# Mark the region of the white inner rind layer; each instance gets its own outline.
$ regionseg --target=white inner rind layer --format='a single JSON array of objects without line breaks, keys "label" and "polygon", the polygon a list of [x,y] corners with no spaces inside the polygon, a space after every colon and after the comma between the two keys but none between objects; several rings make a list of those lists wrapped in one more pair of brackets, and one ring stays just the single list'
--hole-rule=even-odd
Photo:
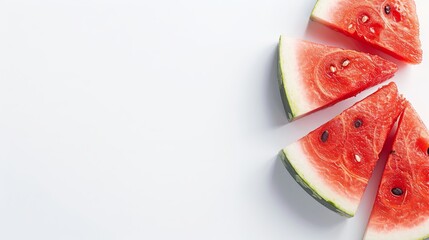
[{"label": "white inner rind layer", "polygon": [[403,239],[412,240],[418,240],[429,239],[429,218],[425,221],[417,226],[410,228],[402,228],[398,227],[394,229],[387,231],[378,230],[370,228],[367,228],[364,238],[364,240],[405,240]]},{"label": "white inner rind layer", "polygon": [[283,149],[283,151],[292,166],[300,177],[305,180],[311,189],[319,194],[322,198],[328,202],[332,202],[335,206],[333,206],[337,208],[350,215],[350,216],[354,216],[357,210],[359,204],[359,200],[353,200],[339,194],[327,184],[326,184],[324,180],[324,176],[320,175],[311,162],[311,161],[305,153],[299,141],[290,145]]},{"label": "white inner rind layer", "polygon": [[334,9],[338,8],[338,4],[341,4],[341,0],[318,0],[312,12],[311,17],[314,20],[322,22],[329,22],[331,21],[331,17],[333,17],[333,9]]},{"label": "white inner rind layer", "polygon": [[281,79],[286,94],[287,100],[292,111],[291,115],[295,118],[314,110],[314,106],[311,106],[305,94],[306,90],[303,84],[302,76],[300,74],[298,62],[299,58],[297,54],[297,49],[299,48],[298,43],[296,40],[281,36],[279,46],[279,62],[282,79]]}]

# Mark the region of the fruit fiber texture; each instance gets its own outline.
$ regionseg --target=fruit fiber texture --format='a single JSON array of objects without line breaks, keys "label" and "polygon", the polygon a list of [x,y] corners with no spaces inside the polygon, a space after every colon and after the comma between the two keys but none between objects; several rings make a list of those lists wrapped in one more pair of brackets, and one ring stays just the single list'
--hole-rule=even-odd
[{"label": "fruit fiber texture", "polygon": [[317,200],[330,209],[350,218],[355,214],[360,201],[387,137],[393,125],[404,108],[404,99],[398,94],[396,84],[390,83],[348,109],[296,142],[283,149],[279,155],[289,172],[301,186]]},{"label": "fruit fiber texture", "polygon": [[429,143],[429,132],[411,105],[408,104],[401,118],[394,141],[391,153],[386,164],[366,232],[364,240],[381,240],[424,239],[429,238]]},{"label": "fruit fiber texture", "polygon": [[345,99],[356,95],[360,92],[368,88],[376,85],[392,77],[397,70],[397,65],[378,56],[351,50],[346,50],[306,41],[293,39],[281,35],[279,43],[279,85],[283,102],[289,121],[299,118],[317,110],[334,104]]},{"label": "fruit fiber texture", "polygon": [[318,0],[312,12],[311,19],[321,23],[333,29],[341,32],[358,40],[368,43],[377,48],[401,60],[415,64],[421,63],[422,59],[422,51],[419,36],[419,23],[416,11],[416,6],[414,0],[362,0],[358,1],[352,0]]}]

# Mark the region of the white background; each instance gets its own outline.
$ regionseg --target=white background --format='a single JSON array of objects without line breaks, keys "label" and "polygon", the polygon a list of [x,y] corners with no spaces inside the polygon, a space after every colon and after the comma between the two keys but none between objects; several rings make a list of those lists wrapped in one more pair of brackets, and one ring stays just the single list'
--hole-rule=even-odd
[{"label": "white background", "polygon": [[[315,0],[295,1],[281,0],[259,1],[232,0],[228,1],[169,0],[153,1],[123,0],[77,0],[73,1],[35,0],[3,0],[0,7],[0,239],[61,239],[329,239],[361,239],[377,183],[373,180],[355,219],[345,219],[326,209],[310,197],[296,184],[276,158],[278,151],[370,93],[374,88],[354,98],[290,124],[286,120],[277,86],[276,46],[280,34],[348,48],[377,52],[308,20]],[[417,66],[399,63],[400,69],[394,79],[402,93],[412,102],[424,121],[429,125],[428,94],[429,55],[424,55],[424,62]],[[417,0],[424,52],[429,54],[429,1]]]}]

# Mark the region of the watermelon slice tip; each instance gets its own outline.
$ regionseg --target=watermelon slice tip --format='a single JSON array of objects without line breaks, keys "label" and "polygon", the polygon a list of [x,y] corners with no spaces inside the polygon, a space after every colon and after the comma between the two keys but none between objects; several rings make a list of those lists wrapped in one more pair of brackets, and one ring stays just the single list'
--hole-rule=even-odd
[{"label": "watermelon slice tip", "polygon": [[410,103],[407,104],[401,116],[393,143],[391,153],[386,163],[366,231],[364,240],[391,240],[414,239],[428,239],[429,235],[429,158],[428,154],[429,140],[429,132],[424,124]]},{"label": "watermelon slice tip", "polygon": [[356,212],[361,198],[383,147],[386,139],[398,117],[404,108],[404,100],[398,92],[395,83],[390,83],[364,99],[347,109],[337,116],[297,141],[285,147],[279,154],[283,163],[290,174],[302,188],[320,203],[343,216],[352,217]]},{"label": "watermelon slice tip", "polygon": [[339,48],[281,36],[279,40],[278,51],[278,78],[280,91],[283,104],[288,120],[292,121],[323,108],[330,106],[342,100],[355,96],[360,92],[370,87],[378,84],[392,77],[397,70],[397,65],[378,56],[351,50],[346,50]]},{"label": "watermelon slice tip", "polygon": [[419,23],[414,0],[364,0],[360,1],[348,0],[318,0],[311,14],[311,19],[355,39],[368,44],[400,60],[413,64],[418,64],[422,62],[422,54],[421,43],[419,37]]}]

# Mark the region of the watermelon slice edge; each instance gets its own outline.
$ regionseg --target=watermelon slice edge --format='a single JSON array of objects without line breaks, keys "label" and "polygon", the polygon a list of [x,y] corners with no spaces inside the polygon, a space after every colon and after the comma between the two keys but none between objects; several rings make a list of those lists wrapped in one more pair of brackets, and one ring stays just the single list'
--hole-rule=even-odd
[{"label": "watermelon slice edge", "polygon": [[287,170],[297,183],[308,193],[321,204],[343,216],[352,217],[357,210],[361,198],[390,131],[403,109],[405,100],[398,92],[396,84],[390,83],[347,109],[337,116],[297,141],[287,146],[280,151],[279,156]]},{"label": "watermelon slice edge", "polygon": [[348,50],[307,41],[290,38],[282,35],[279,40],[278,51],[278,81],[281,97],[288,121],[292,121],[298,119],[321,109],[328,107],[353,96],[392,77],[397,71],[397,65],[389,61],[378,56],[352,50]]},{"label": "watermelon slice edge", "polygon": [[[419,26],[419,22],[416,11],[416,6],[414,0],[363,0],[359,1],[347,0],[317,0],[310,17],[311,20],[315,21],[355,39],[368,44],[400,60],[413,64],[418,64],[422,62],[422,52],[421,43],[419,37],[420,33]],[[384,10],[389,6],[389,11]]]}]

